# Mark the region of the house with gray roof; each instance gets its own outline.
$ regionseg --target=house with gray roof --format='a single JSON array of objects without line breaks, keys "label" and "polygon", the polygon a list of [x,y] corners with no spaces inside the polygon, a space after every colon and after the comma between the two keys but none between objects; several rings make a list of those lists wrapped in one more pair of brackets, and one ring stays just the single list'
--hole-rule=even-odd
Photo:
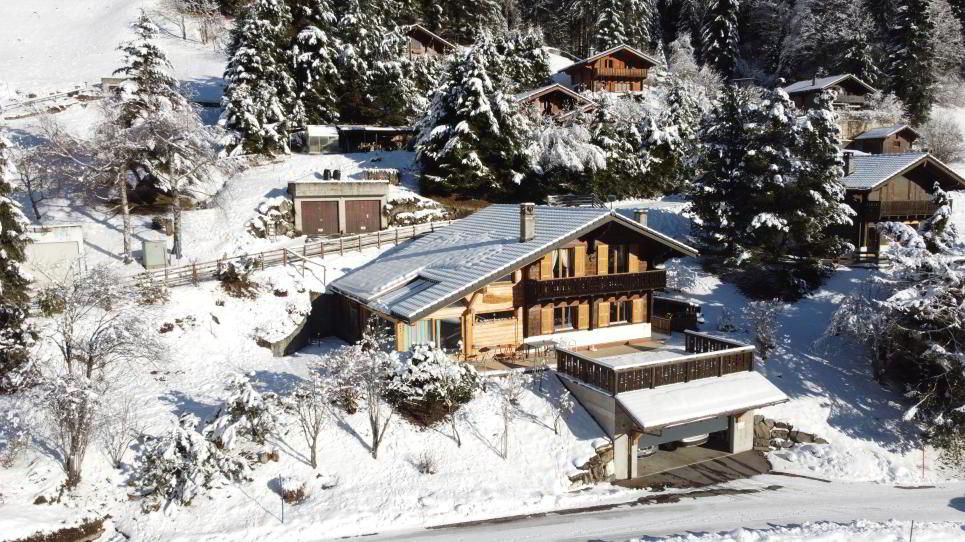
[{"label": "house with gray roof", "polygon": [[666,287],[666,271],[660,266],[667,258],[697,255],[696,250],[647,226],[645,222],[631,219],[602,207],[580,208],[521,205],[493,205],[430,234],[397,247],[329,284],[328,291],[337,297],[333,320],[335,333],[347,341],[356,341],[373,315],[392,328],[398,351],[406,351],[414,344],[432,342],[465,359],[478,359],[499,351],[511,356],[533,345],[563,342],[581,346],[650,338],[653,318],[653,292]]},{"label": "house with gray roof", "polygon": [[921,135],[907,124],[900,124],[870,129],[854,137],[848,145],[848,149],[859,151],[870,154],[883,154],[906,153],[913,150],[914,144]]},{"label": "house with gray roof", "polygon": [[926,152],[913,152],[882,154],[866,154],[844,151],[845,175],[841,181],[846,189],[846,200],[856,213],[853,225],[848,229],[847,236],[859,252],[868,256],[876,257],[887,240],[879,238],[877,225],[881,222],[898,221],[914,225],[933,215],[937,208],[931,197],[936,185],[947,191],[965,189],[965,179],[938,159]]},{"label": "house with gray roof", "polygon": [[868,95],[878,92],[875,88],[850,73],[823,77],[817,77],[793,83],[783,88],[798,108],[807,109],[813,105],[815,97],[824,91],[832,90],[835,94],[835,106],[841,109],[865,109]]}]

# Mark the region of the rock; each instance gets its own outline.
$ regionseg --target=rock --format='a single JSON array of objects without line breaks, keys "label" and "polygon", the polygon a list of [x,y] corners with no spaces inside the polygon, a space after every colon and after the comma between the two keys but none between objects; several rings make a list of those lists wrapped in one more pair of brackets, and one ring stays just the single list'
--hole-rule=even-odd
[{"label": "rock", "polygon": [[798,443],[813,443],[815,439],[814,435],[809,433],[798,431],[793,431],[790,435],[791,440]]},{"label": "rock", "polygon": [[766,426],[767,424],[768,429],[772,429],[775,427],[775,423],[774,421],[770,419],[766,419],[765,422]]},{"label": "rock", "polygon": [[773,423],[773,427],[776,428],[784,429],[789,430],[793,427],[790,423],[778,421],[774,421]]},{"label": "rock", "polygon": [[772,439],[788,439],[790,432],[788,429],[779,428],[775,428],[771,430],[770,435]]},{"label": "rock", "polygon": [[819,437],[815,437],[813,441],[814,444],[820,444],[825,445],[830,443],[825,439],[820,437]]},{"label": "rock", "polygon": [[757,423],[754,427],[754,435],[755,439],[762,439],[767,440],[770,435],[770,430],[765,423]]},{"label": "rock", "polygon": [[49,502],[47,498],[43,495],[39,495],[33,502],[34,505],[48,504]]},{"label": "rock", "polygon": [[755,415],[754,418],[754,423],[756,424],[760,424],[765,421],[765,417],[762,415]]}]

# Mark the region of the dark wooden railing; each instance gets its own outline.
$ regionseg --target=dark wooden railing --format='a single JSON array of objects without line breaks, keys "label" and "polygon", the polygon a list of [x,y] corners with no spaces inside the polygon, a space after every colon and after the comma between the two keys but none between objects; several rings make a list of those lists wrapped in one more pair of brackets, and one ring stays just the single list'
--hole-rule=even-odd
[{"label": "dark wooden railing", "polygon": [[654,331],[668,334],[673,331],[680,332],[697,329],[700,316],[700,306],[686,301],[669,298],[654,296],[653,301],[653,314],[652,323]]},{"label": "dark wooden railing", "polygon": [[594,69],[594,75],[597,77],[616,77],[638,79],[643,79],[647,77],[648,73],[647,69],[631,68],[610,68],[602,67]]},{"label": "dark wooden railing", "polygon": [[661,317],[654,314],[651,319],[651,329],[653,332],[670,335],[673,331],[674,322],[672,317]]},{"label": "dark wooden railing", "polygon": [[638,366],[613,369],[605,366],[591,358],[565,349],[557,348],[557,371],[599,388],[612,395],[619,393],[652,388],[753,370],[754,347],[694,332],[685,331],[685,350],[690,354],[666,361]]},{"label": "dark wooden railing", "polygon": [[579,297],[580,296],[616,294],[623,292],[638,292],[666,288],[666,270],[657,270],[633,273],[626,273],[541,280],[530,280],[526,282],[525,291],[527,302],[535,304],[554,299]]},{"label": "dark wooden railing", "polygon": [[938,207],[933,201],[869,201],[861,204],[857,210],[860,217],[866,220],[879,220],[884,218],[907,217],[911,217],[926,218],[931,216],[937,211]]}]

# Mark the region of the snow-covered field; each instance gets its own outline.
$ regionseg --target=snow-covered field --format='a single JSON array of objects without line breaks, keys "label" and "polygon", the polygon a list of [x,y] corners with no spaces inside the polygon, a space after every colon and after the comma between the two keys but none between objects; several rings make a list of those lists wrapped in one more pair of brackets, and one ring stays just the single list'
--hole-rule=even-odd
[{"label": "snow-covered field", "polygon": [[882,523],[863,521],[857,521],[847,524],[825,522],[813,523],[805,523],[799,526],[785,526],[766,529],[740,529],[724,533],[690,534],[664,538],[664,542],[904,542],[914,540],[921,542],[939,542],[965,539],[965,525],[954,523],[917,523],[893,521]]}]

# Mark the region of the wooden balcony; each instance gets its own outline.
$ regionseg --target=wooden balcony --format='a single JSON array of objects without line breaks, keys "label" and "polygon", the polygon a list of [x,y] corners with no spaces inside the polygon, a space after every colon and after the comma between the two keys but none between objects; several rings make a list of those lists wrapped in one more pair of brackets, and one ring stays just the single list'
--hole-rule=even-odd
[{"label": "wooden balcony", "polygon": [[870,221],[876,221],[884,219],[913,218],[927,218],[933,215],[937,211],[938,207],[933,201],[869,201],[863,203],[856,209],[863,220]]},{"label": "wooden balcony", "polygon": [[754,347],[716,338],[696,332],[685,331],[685,349],[688,354],[669,360],[635,366],[613,368],[589,356],[557,347],[557,371],[603,390],[612,395],[620,393],[657,387],[701,379],[719,377],[729,374],[753,370]]},{"label": "wooden balcony", "polygon": [[621,293],[640,292],[666,288],[666,271],[661,269],[651,271],[554,279],[540,280],[528,280],[525,285],[525,294],[527,303],[537,304],[556,299],[562,299],[580,297],[609,295]]},{"label": "wooden balcony", "polygon": [[593,69],[593,74],[594,78],[607,77],[630,79],[647,79],[648,70],[636,68],[608,68],[602,67]]}]

